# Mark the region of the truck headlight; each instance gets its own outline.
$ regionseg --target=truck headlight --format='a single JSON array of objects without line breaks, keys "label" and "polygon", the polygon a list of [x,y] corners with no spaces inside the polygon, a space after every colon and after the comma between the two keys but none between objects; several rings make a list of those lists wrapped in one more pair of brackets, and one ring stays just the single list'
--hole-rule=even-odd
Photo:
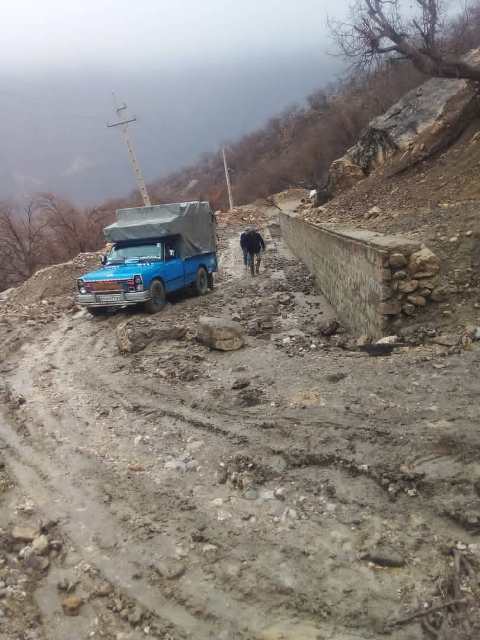
[{"label": "truck headlight", "polygon": [[134,285],[135,291],[140,292],[144,291],[143,279],[142,276],[138,275],[137,274],[134,278]]},{"label": "truck headlight", "polygon": [[87,294],[87,290],[83,281],[82,280],[78,280],[77,283],[78,290],[80,294],[85,295],[83,294]]}]

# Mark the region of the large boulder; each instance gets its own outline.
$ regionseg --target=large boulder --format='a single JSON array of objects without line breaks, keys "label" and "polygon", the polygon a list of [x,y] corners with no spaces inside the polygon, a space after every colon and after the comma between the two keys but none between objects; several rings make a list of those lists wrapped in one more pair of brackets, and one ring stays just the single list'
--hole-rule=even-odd
[{"label": "large boulder", "polygon": [[[394,160],[402,169],[410,166],[452,143],[477,114],[477,100],[475,87],[466,80],[459,80],[432,78],[419,87],[409,92],[385,113],[373,119],[361,134],[356,144],[348,150],[343,157],[334,161],[330,168],[327,189],[327,193],[331,197],[350,187],[390,160]],[[468,54],[467,59],[471,64],[480,63],[480,50],[474,50]]]},{"label": "large boulder", "polygon": [[186,327],[174,324],[167,320],[159,321],[142,318],[133,318],[123,322],[117,326],[116,331],[117,344],[121,353],[136,353],[142,350],[153,341],[158,342],[168,340],[175,340],[183,338],[186,333]]},{"label": "large boulder", "polygon": [[243,328],[239,323],[221,318],[206,317],[202,317],[199,321],[197,340],[212,349],[223,351],[232,351],[237,350],[243,347],[245,342]]}]

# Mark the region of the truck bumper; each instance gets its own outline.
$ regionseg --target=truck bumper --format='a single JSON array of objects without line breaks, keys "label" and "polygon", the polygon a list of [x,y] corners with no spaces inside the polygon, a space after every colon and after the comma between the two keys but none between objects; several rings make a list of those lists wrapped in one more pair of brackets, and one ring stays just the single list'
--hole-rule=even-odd
[{"label": "truck bumper", "polygon": [[147,302],[150,298],[150,294],[147,290],[143,292],[120,293],[116,294],[78,294],[76,297],[77,304],[88,307],[122,307]]}]

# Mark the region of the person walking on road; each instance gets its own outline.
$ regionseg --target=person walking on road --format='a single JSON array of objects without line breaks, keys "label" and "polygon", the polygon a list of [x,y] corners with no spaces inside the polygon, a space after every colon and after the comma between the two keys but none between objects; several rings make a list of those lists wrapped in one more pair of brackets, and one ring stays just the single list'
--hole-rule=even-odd
[{"label": "person walking on road", "polygon": [[240,246],[242,250],[243,254],[243,259],[245,270],[249,269],[248,268],[248,253],[246,245],[246,241],[247,231],[243,231],[240,236]]},{"label": "person walking on road", "polygon": [[265,249],[265,243],[263,238],[259,232],[254,228],[250,228],[241,234],[240,239],[240,243],[243,253],[245,266],[249,266],[252,277],[259,274],[261,259],[261,254]]}]

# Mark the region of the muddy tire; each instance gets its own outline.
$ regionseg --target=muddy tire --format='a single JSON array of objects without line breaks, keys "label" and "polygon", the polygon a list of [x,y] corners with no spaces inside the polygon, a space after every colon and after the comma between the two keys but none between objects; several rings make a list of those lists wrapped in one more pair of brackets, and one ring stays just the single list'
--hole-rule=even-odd
[{"label": "muddy tire", "polygon": [[154,280],[150,286],[150,291],[151,299],[145,303],[145,311],[150,314],[155,314],[161,311],[165,307],[166,301],[166,295],[165,288],[163,284],[160,280]]},{"label": "muddy tire", "polygon": [[207,271],[204,267],[200,267],[197,272],[196,279],[194,286],[194,290],[195,294],[199,296],[203,296],[208,293],[209,285],[209,280]]},{"label": "muddy tire", "polygon": [[87,309],[88,313],[94,317],[96,317],[105,316],[108,312],[108,308],[102,307],[87,307]]},{"label": "muddy tire", "polygon": [[213,290],[215,285],[213,273],[208,273],[208,288],[211,290]]}]

